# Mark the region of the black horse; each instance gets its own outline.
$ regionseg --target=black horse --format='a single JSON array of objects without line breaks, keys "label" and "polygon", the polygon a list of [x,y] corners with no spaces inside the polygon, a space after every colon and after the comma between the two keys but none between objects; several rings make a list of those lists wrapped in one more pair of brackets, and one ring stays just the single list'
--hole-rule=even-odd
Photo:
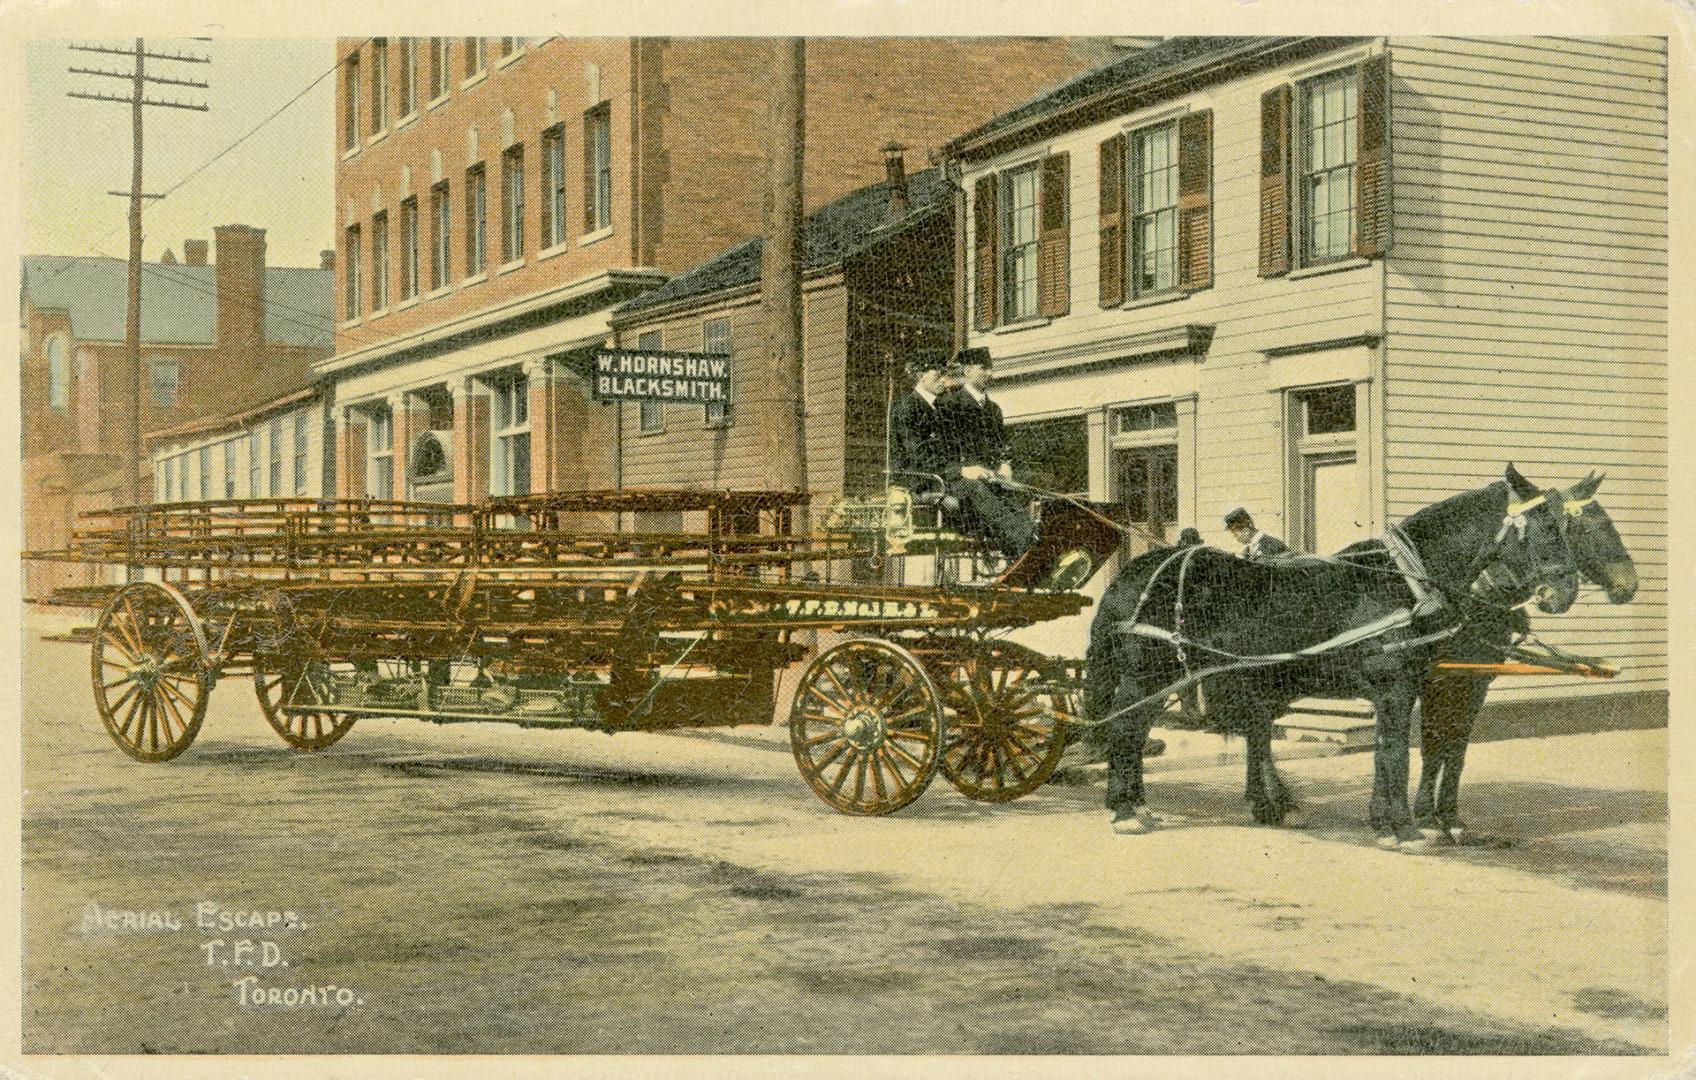
[{"label": "black horse", "polygon": [[1424,843],[1407,804],[1410,711],[1446,641],[1479,612],[1508,614],[1529,601],[1550,614],[1564,611],[1577,599],[1578,577],[1559,489],[1540,490],[1508,465],[1503,480],[1425,508],[1403,522],[1400,560],[1385,541],[1362,541],[1331,557],[1249,562],[1212,548],[1155,549],[1129,562],[1104,595],[1091,629],[1084,700],[1085,719],[1107,725],[1109,772],[1106,798],[1117,832],[1140,832],[1159,824],[1144,799],[1142,754],[1149,730],[1169,690],[1186,678],[1203,682],[1213,725],[1245,736],[1247,791],[1257,822],[1280,825],[1294,804],[1271,759],[1272,722],[1298,697],[1367,698],[1375,705],[1377,733],[1370,820],[1384,843]]},{"label": "black horse", "polygon": [[[1459,842],[1466,828],[1458,813],[1459,783],[1474,722],[1493,677],[1462,673],[1436,672],[1430,677],[1424,690],[1421,720],[1422,772],[1412,811],[1419,825]],[[1594,498],[1602,478],[1595,473],[1563,492],[1561,507],[1568,516],[1568,538],[1577,569],[1585,580],[1605,590],[1609,603],[1626,604],[1636,595],[1638,583],[1635,567],[1608,513]],[[1502,660],[1509,645],[1530,626],[1519,612],[1480,611],[1444,648],[1443,659],[1490,664]]]}]

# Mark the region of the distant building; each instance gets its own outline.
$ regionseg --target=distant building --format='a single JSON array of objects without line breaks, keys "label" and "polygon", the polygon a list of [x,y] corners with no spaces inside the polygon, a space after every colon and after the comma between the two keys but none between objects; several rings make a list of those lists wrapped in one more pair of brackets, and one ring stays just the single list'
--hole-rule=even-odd
[{"label": "distant building", "polygon": [[[307,386],[312,362],[331,353],[332,271],[324,268],[266,267],[264,231],[240,224],[215,228],[216,261],[208,264],[208,242],[191,238],[183,246],[185,260],[144,263],[142,277],[142,430],[146,432],[243,409]],[[25,256],[22,268],[23,501],[26,548],[49,548],[66,541],[75,513],[128,498],[124,472],[131,410],[129,354],[126,347],[127,267],[124,259],[100,257]],[[41,563],[28,566],[28,596],[57,584],[85,581],[88,567]]]},{"label": "distant building", "polygon": [[[339,43],[336,209],[338,230],[337,351],[316,370],[333,384],[338,494],[475,500],[489,494],[613,485],[611,413],[589,401],[580,372],[590,350],[607,342],[614,308],[764,230],[770,41],[750,38],[382,38]],[[990,38],[818,39],[807,44],[807,205],[820,207],[877,180],[882,168],[877,147],[893,140],[921,150],[1123,50],[1101,39]],[[425,442],[453,458],[419,485],[408,467]]]},{"label": "distant building", "polygon": [[239,499],[273,499],[320,498],[333,483],[333,476],[325,478],[330,456],[323,436],[327,420],[324,396],[317,386],[309,386],[236,412],[207,417],[150,433],[147,440],[153,476],[153,501],[161,503]]},{"label": "distant building", "polygon": [[[1582,700],[1665,720],[1667,457],[1667,60],[1665,39],[1237,38],[1171,38],[1089,73],[958,136],[945,148],[969,199],[957,255],[961,340],[994,353],[997,395],[1014,430],[1037,434],[1077,490],[1124,503],[1132,520],[1169,537],[1185,524],[1222,543],[1221,511],[1240,504],[1295,548],[1328,554],[1446,496],[1498,479],[1509,460],[1538,482],[1571,484],[1595,467],[1608,475],[1600,494],[1635,557],[1642,585],[1634,602],[1616,608],[1591,593],[1567,616],[1536,620],[1541,635],[1570,649],[1620,659],[1623,674],[1607,683],[1556,678],[1499,679],[1491,701]],[[1547,720],[1527,705],[1527,724]]]}]

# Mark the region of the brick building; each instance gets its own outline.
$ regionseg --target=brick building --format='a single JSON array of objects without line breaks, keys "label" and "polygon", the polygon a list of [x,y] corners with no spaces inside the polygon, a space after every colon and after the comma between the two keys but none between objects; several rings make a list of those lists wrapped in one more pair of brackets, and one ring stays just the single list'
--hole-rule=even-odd
[{"label": "brick building", "polygon": [[1014,433],[1060,466],[1062,487],[1125,503],[1131,518],[1154,530],[1196,524],[1207,539],[1229,544],[1218,514],[1237,504],[1298,549],[1328,554],[1446,496],[1496,480],[1509,460],[1539,482],[1569,484],[1598,468],[1608,475],[1600,494],[1636,561],[1642,587],[1631,604],[1612,606],[1590,592],[1566,616],[1537,620],[1549,641],[1621,661],[1622,675],[1606,683],[1553,676],[1498,680],[1490,694],[1531,730],[1546,730],[1556,701],[1634,721],[1665,719],[1667,455],[1667,62],[1664,39],[1466,38],[1172,38],[1045,94],[954,139],[946,150],[965,191],[956,257],[960,338],[995,354],[998,398]]},{"label": "brick building", "polygon": [[[604,486],[612,482],[610,410],[591,409],[579,371],[588,351],[607,341],[611,309],[763,230],[769,42],[755,39],[394,39],[342,42],[337,130],[338,320],[335,355],[316,368],[332,384],[339,494],[419,497],[408,466],[422,441],[447,451],[451,459],[424,486],[459,500],[534,489]],[[829,39],[808,43],[806,184],[809,207],[821,206],[877,180],[883,167],[876,147],[893,140],[922,149],[1114,54],[1116,46],[1103,41],[1005,38],[964,42],[940,39]]]},{"label": "brick building", "polygon": [[[241,224],[215,228],[215,259],[209,263],[205,239],[185,240],[180,264],[168,251],[161,261],[142,264],[143,432],[239,410],[307,385],[312,362],[331,354],[331,269],[266,266],[265,231]],[[27,256],[23,259],[21,296],[23,491],[26,548],[46,548],[63,542],[77,511],[105,506],[127,494],[124,473],[131,410],[129,354],[126,347],[127,271],[126,260],[101,257]],[[67,574],[79,581],[86,568],[32,563],[28,568],[28,595],[38,595]]]}]

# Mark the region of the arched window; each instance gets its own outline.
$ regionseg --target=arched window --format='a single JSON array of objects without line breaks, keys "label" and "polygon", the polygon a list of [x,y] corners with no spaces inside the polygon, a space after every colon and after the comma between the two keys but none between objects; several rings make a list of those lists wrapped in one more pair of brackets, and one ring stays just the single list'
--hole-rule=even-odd
[{"label": "arched window", "polygon": [[50,408],[63,410],[67,408],[69,402],[70,372],[68,352],[64,338],[60,336],[54,336],[47,342],[48,376],[48,394]]}]

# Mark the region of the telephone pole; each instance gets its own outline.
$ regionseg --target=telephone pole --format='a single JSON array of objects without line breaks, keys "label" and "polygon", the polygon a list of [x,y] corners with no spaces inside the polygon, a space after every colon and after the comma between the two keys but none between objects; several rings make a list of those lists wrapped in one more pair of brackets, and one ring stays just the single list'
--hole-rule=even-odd
[{"label": "telephone pole", "polygon": [[136,38],[132,49],[73,44],[69,47],[74,51],[123,56],[133,61],[133,71],[70,67],[71,73],[122,79],[132,83],[129,97],[79,91],[67,91],[69,97],[130,105],[132,114],[132,159],[131,182],[128,192],[108,192],[129,198],[129,238],[126,327],[126,346],[129,359],[130,388],[128,415],[128,443],[126,462],[131,506],[149,501],[141,480],[142,368],[140,352],[142,239],[142,199],[163,197],[143,194],[143,113],[145,107],[164,107],[208,112],[207,104],[152,99],[145,95],[148,83],[208,89],[206,82],[146,74],[145,62],[149,59],[168,62],[207,64],[211,58],[187,54],[147,52],[142,38]]},{"label": "telephone pole", "polygon": [[[801,283],[804,247],[804,192],[803,188],[805,43],[801,37],[774,41],[769,142],[768,225],[762,253],[762,313],[765,328],[769,407],[765,411],[764,438],[765,462],[773,489],[799,489],[807,487],[806,440],[803,385],[804,369]],[[804,505],[797,514],[797,529],[806,531],[808,519]]]}]

